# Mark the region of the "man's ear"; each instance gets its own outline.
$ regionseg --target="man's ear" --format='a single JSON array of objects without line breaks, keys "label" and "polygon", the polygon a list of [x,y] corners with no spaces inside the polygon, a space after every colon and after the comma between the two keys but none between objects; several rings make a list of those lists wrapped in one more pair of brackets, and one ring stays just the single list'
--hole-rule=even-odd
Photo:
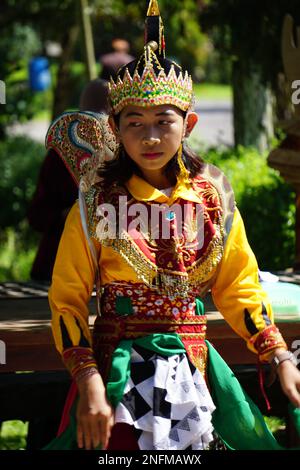
[{"label": "man's ear", "polygon": [[194,112],[189,112],[186,117],[185,120],[185,136],[183,137],[189,137],[193,129],[197,123],[198,121],[198,115]]}]

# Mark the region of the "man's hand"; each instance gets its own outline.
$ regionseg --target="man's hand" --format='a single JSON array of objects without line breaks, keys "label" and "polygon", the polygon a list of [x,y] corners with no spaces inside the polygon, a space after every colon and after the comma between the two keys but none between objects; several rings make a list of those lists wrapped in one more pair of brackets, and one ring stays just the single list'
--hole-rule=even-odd
[{"label": "man's hand", "polygon": [[101,446],[102,450],[106,448],[111,434],[111,430],[114,424],[114,419],[113,408],[107,400],[106,395],[105,388],[100,374],[95,374],[81,379],[78,384],[78,387],[80,396],[77,408],[77,440],[79,449],[84,447],[87,450]]}]

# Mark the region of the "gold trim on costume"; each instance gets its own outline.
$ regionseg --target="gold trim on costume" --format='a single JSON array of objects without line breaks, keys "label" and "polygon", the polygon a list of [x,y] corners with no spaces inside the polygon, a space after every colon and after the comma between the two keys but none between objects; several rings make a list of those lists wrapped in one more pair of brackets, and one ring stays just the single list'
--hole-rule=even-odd
[{"label": "gold trim on costume", "polygon": [[207,360],[207,348],[206,344],[192,344],[190,345],[186,345],[186,350],[189,357],[189,358],[195,367],[200,371],[204,378],[205,377]]},{"label": "gold trim on costume", "polygon": [[151,0],[148,7],[147,16],[160,16],[159,6],[158,5],[157,0]]}]

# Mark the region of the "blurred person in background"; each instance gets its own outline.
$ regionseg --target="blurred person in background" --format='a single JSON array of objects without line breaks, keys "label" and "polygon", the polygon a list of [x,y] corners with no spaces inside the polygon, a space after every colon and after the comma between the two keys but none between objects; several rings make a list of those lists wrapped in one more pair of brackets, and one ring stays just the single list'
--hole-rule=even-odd
[{"label": "blurred person in background", "polygon": [[113,52],[108,53],[100,56],[100,62],[102,66],[101,78],[105,80],[109,80],[111,76],[115,79],[118,70],[124,65],[134,60],[133,56],[129,54],[130,46],[127,40],[123,39],[115,38],[112,42],[112,46]]}]

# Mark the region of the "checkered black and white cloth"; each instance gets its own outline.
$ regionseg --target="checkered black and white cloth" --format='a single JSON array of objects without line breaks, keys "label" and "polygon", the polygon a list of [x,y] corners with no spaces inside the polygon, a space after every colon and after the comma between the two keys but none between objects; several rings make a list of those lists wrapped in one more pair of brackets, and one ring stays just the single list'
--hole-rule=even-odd
[{"label": "checkered black and white cloth", "polygon": [[126,385],[123,398],[117,407],[115,415],[115,422],[124,422],[134,426],[138,436],[138,444],[141,450],[180,450],[184,449],[201,450],[206,448],[213,439],[213,427],[211,421],[211,415],[215,408],[203,377],[199,370],[194,367],[185,353],[165,357],[136,345],[132,348],[131,357],[131,373]]}]

